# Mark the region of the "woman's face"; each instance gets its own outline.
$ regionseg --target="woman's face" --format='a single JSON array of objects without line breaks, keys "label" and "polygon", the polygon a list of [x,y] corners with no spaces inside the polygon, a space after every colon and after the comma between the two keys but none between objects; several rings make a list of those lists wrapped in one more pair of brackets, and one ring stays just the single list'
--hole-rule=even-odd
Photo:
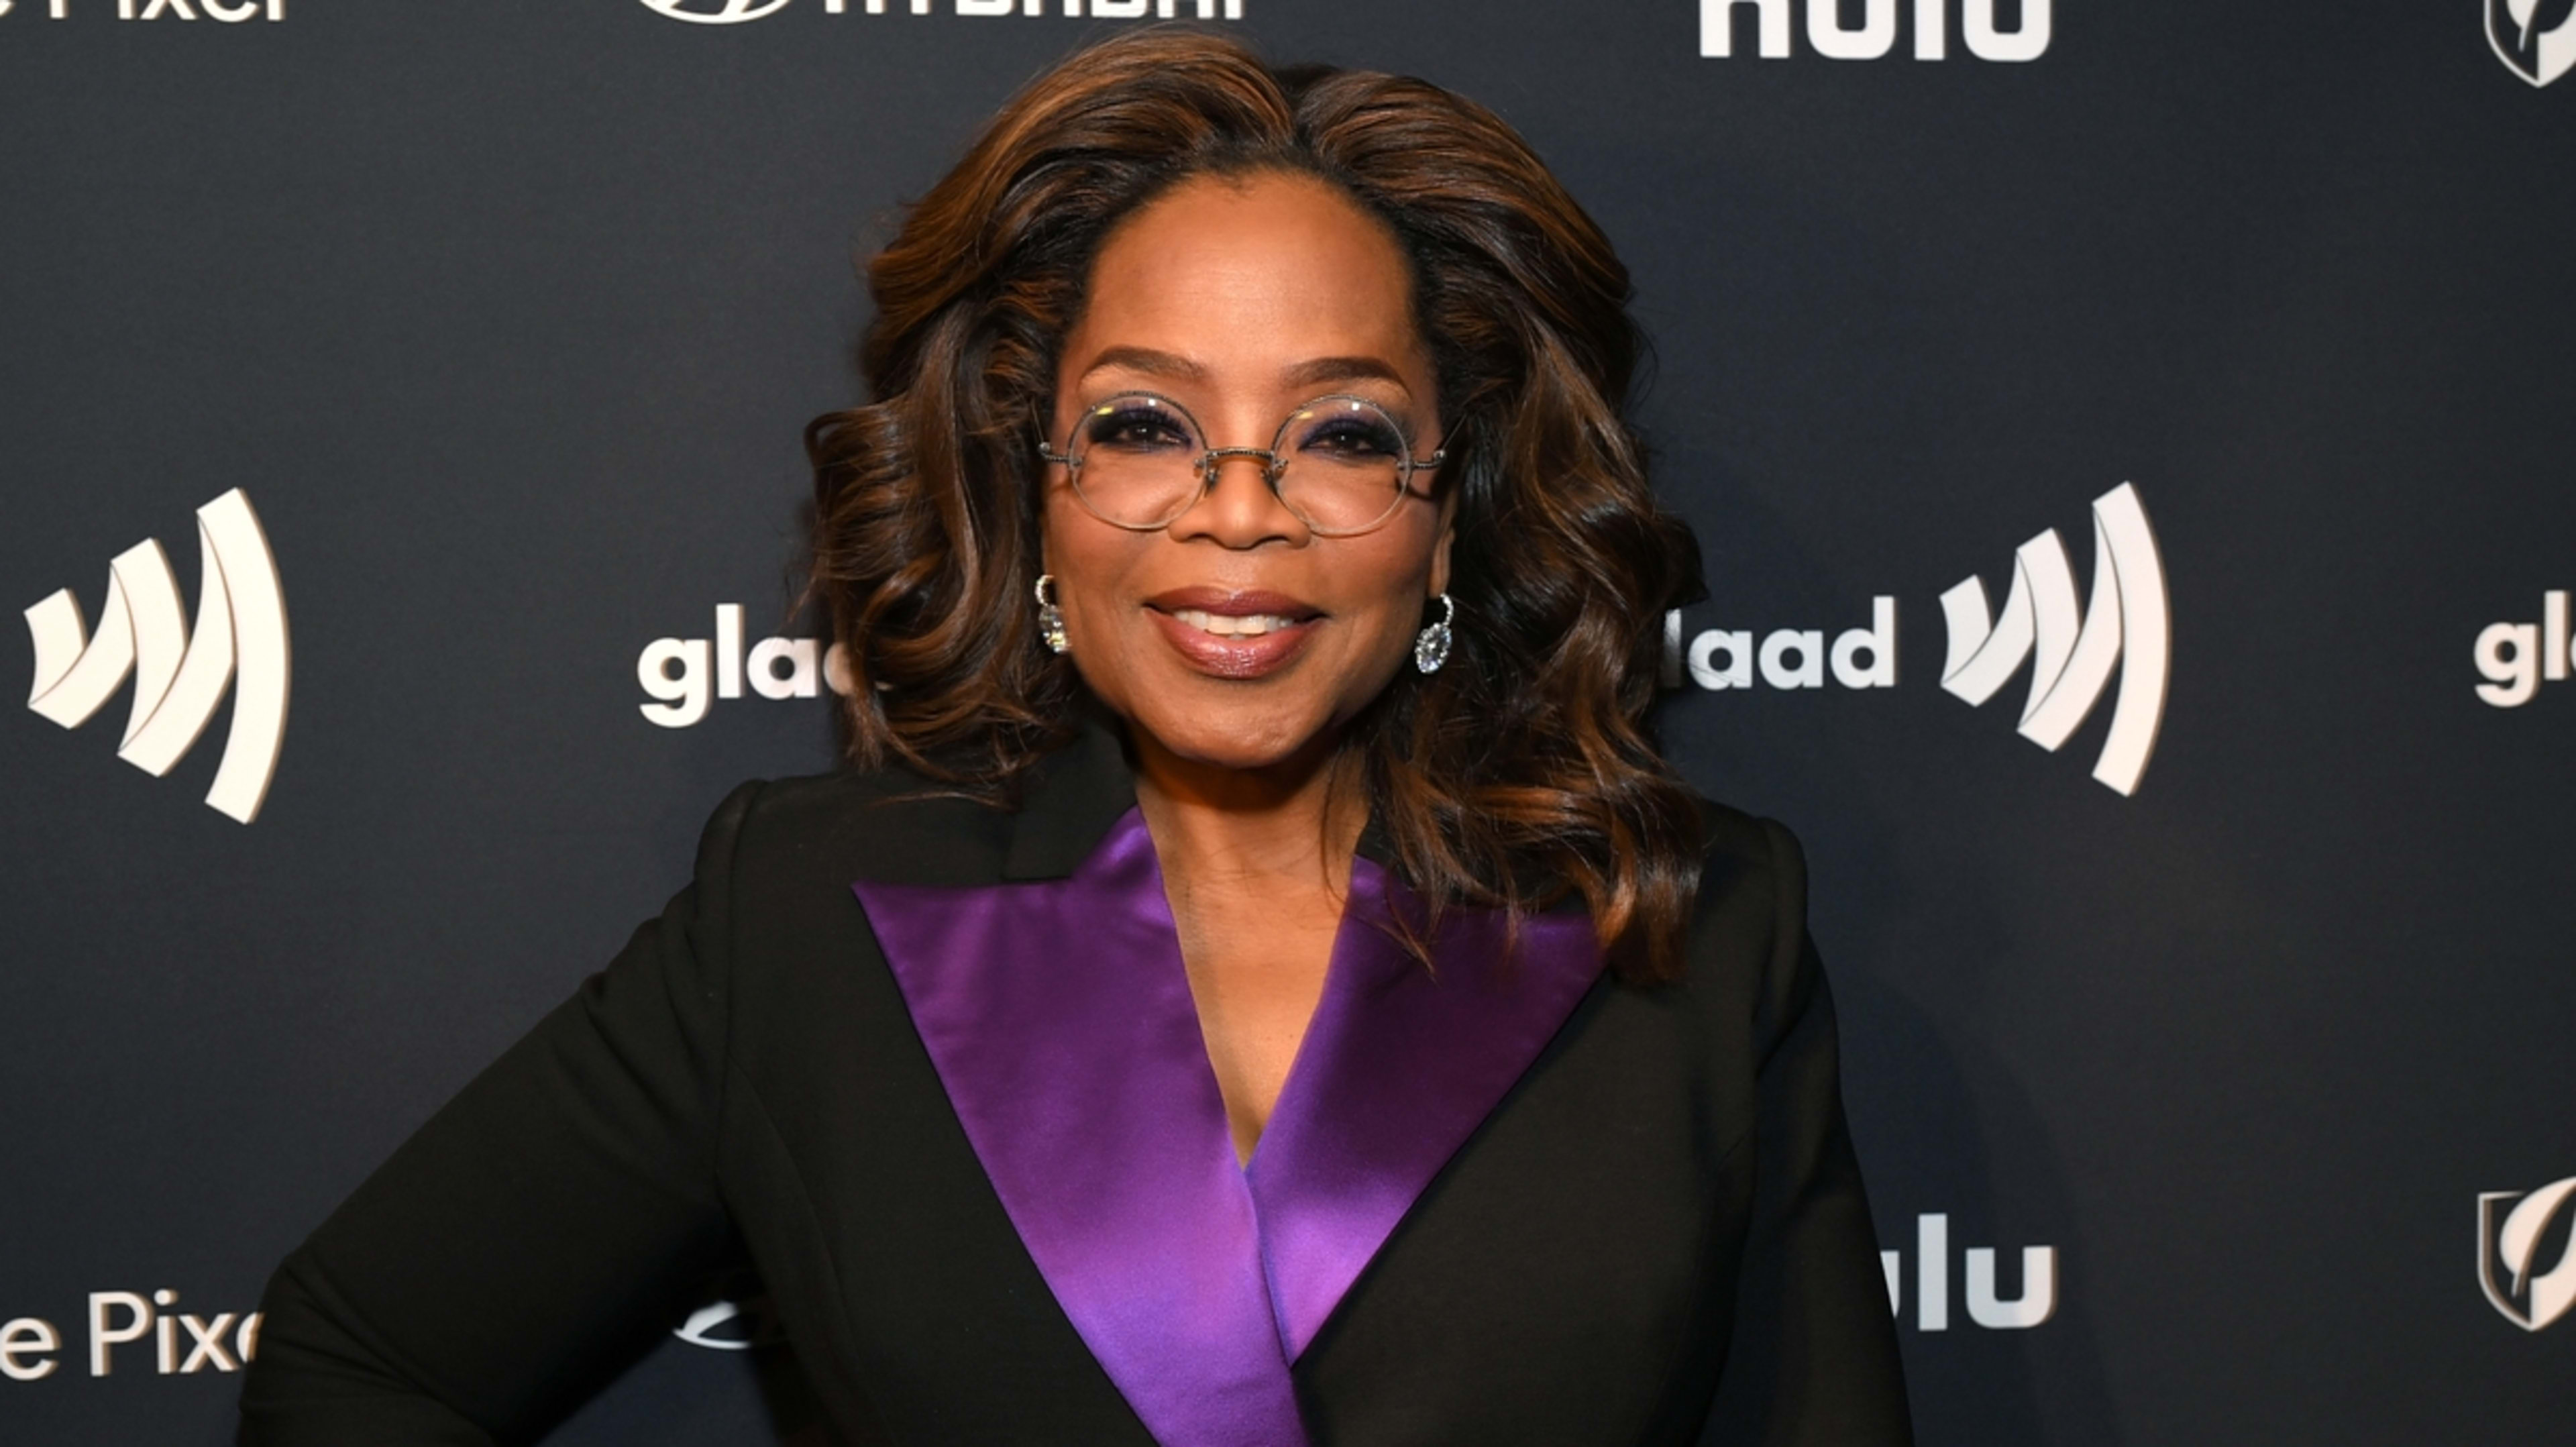
[{"label": "woman's face", "polygon": [[[1188,761],[1245,769],[1290,761],[1325,743],[1403,667],[1431,596],[1446,589],[1450,525],[1435,472],[1421,471],[1385,523],[1357,536],[1315,536],[1269,487],[1258,459],[1226,459],[1213,487],[1163,530],[1122,530],[1085,510],[1063,465],[1048,464],[1043,514],[1045,569],[1053,574],[1073,658],[1089,687],[1151,744]],[[1146,391],[1179,403],[1204,431],[1204,447],[1269,448],[1289,413],[1323,394],[1373,401],[1406,432],[1415,457],[1428,457],[1442,435],[1432,362],[1411,318],[1409,273],[1393,236],[1339,193],[1309,176],[1267,174],[1188,181],[1119,226],[1098,255],[1082,319],[1067,338],[1058,375],[1050,443],[1062,448],[1083,413],[1118,395]]]}]

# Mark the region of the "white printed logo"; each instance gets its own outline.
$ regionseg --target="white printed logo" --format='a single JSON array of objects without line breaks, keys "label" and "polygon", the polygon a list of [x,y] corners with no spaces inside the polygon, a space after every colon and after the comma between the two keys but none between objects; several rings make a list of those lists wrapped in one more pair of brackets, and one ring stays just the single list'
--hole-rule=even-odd
[{"label": "white printed logo", "polygon": [[[668,18],[695,24],[730,25],[764,18],[784,8],[791,0],[641,0],[649,9]],[[1202,19],[1243,19],[1244,0],[1087,0],[1087,13],[1094,18],[1180,18],[1184,5]],[[954,13],[963,16],[1047,15],[1047,0],[953,0]],[[1062,14],[1078,18],[1086,13],[1086,0],[1061,0]],[[932,0],[902,0],[909,14],[926,15],[932,13]],[[887,14],[890,0],[859,0],[864,14]],[[825,14],[847,14],[850,0],[824,0]],[[2045,4],[2045,0],[2024,0],[2028,3]]]},{"label": "white printed logo", "polygon": [[1897,681],[1897,599],[1879,595],[1871,600],[1871,625],[1841,631],[1828,651],[1824,630],[1787,628],[1768,631],[1757,644],[1751,630],[1711,629],[1700,632],[1684,645],[1680,612],[1667,613],[1662,685],[1680,687],[1685,666],[1691,682],[1711,691],[1750,689],[1759,681],[1777,690],[1822,689],[1829,661],[1835,681],[1850,689],[1893,688]]},{"label": "white printed logo", "polygon": [[[285,0],[193,0],[150,0],[117,0],[117,18],[122,21],[151,21],[167,19],[194,21],[203,15],[220,23],[237,24],[264,17],[268,22],[282,22],[285,17]],[[46,15],[53,21],[69,19],[69,0],[46,0]],[[9,15],[15,7],[15,0],[0,0],[0,18]]]},{"label": "white printed logo", "polygon": [[[2159,551],[2135,487],[2124,483],[2094,502],[2095,560],[2091,606],[2079,611],[2073,568],[2059,534],[2049,529],[2021,546],[2002,614],[1994,615],[1982,581],[1972,576],[1940,596],[1949,631],[1942,687],[1976,706],[1987,702],[2029,661],[2031,687],[2019,731],[2052,752],[2066,744],[2100,699],[2116,666],[2122,678],[2110,730],[2093,776],[2123,795],[2134,795],[2154,749],[2162,721],[2170,663],[2169,607]],[[1679,612],[1666,614],[1661,683],[1671,689],[1688,680],[1710,691],[1823,689],[1828,679],[1850,690],[1894,688],[1898,682],[1898,599],[1875,595],[1868,624],[1836,632],[1829,647],[1824,629],[1780,628],[1759,637],[1751,630],[1708,629],[1686,640]]]},{"label": "white printed logo", "polygon": [[[1836,60],[1877,60],[1895,48],[1899,26],[1899,0],[1865,0],[1857,26],[1843,24],[1848,7],[1842,0],[1803,0],[1808,45],[1819,55]],[[1756,51],[1763,60],[1785,58],[1791,55],[1792,15],[1800,0],[1700,0],[1700,55],[1711,58],[1731,58],[1735,53],[1740,12],[1750,11]],[[2022,0],[2019,28],[2007,31],[1997,25],[1998,0],[1961,0],[1961,36],[1969,52],[1989,62],[2026,62],[2038,59],[2049,48],[2052,25],[2052,0]],[[1948,58],[1949,0],[1912,0],[1912,57],[1936,62]]]},{"label": "white printed logo", "polygon": [[809,637],[768,637],[745,648],[743,605],[727,603],[714,608],[714,639],[665,637],[647,644],[638,657],[635,677],[652,702],[638,705],[644,718],[665,728],[689,728],[705,719],[713,699],[741,699],[746,683],[755,695],[774,700],[817,697],[826,685],[839,696],[848,693],[848,674],[841,647]]},{"label": "white printed logo", "polygon": [[286,720],[289,688],[289,636],[280,580],[265,535],[246,495],[235,488],[198,509],[201,562],[197,619],[191,636],[168,559],[156,540],[147,539],[111,560],[108,595],[94,637],[87,634],[78,600],[65,588],[24,610],[36,653],[29,708],[70,730],[98,712],[131,673],[136,687],[118,756],[157,777],[166,774],[195,743],[230,686],[235,694],[228,740],[206,803],[246,825],[256,817],[275,771]]},{"label": "white printed logo", "polygon": [[704,0],[643,0],[644,4],[657,13],[676,20],[700,24],[733,24],[762,18],[785,7],[788,0],[715,0],[717,8],[692,8],[703,5]]},{"label": "white printed logo", "polygon": [[2053,528],[2022,544],[2000,621],[1991,616],[1983,583],[1973,576],[1941,595],[1950,632],[1942,687],[1973,705],[1981,705],[1999,691],[2027,657],[2035,659],[2019,732],[2052,753],[2063,745],[2095,706],[2117,665],[2122,679],[2108,736],[2093,777],[2123,795],[2133,795],[2153,753],[2164,709],[2170,658],[2169,606],[2159,552],[2137,491],[2125,483],[2094,502],[2095,563],[2090,608],[2079,614],[2073,575],[2064,545]]},{"label": "white printed logo", "polygon": [[[2478,1196],[2479,1228],[2478,1261],[2481,1287],[2496,1311],[2527,1331],[2536,1332],[2549,1326],[2576,1305],[2576,1219],[2568,1204],[2576,1194],[2576,1176],[2527,1192],[2484,1192]],[[2537,1272],[2545,1244],[2553,1235],[2557,1238],[2557,1260],[2548,1270]]]},{"label": "white printed logo", "polygon": [[740,1351],[780,1344],[786,1340],[784,1329],[777,1321],[769,1298],[762,1296],[741,1300],[719,1299],[695,1308],[671,1334],[692,1345],[715,1350]]},{"label": "white printed logo", "polygon": [[2477,636],[2474,653],[2477,670],[2487,681],[2476,686],[2477,697],[2493,707],[2514,708],[2530,702],[2542,681],[2566,681],[2576,660],[2576,646],[2570,646],[2570,595],[2565,589],[2544,592],[2541,623],[2496,622],[2487,627]]},{"label": "white printed logo", "polygon": [[[87,1294],[87,1375],[102,1379],[116,1374],[118,1346],[148,1342],[153,1372],[161,1377],[240,1372],[256,1355],[263,1314],[224,1312],[203,1316],[171,1310],[179,1304],[179,1292],[166,1288],[150,1292],[96,1291]],[[68,1335],[51,1320],[27,1315],[0,1323],[0,1376],[20,1383],[44,1380],[62,1369]],[[135,1365],[130,1353],[123,1364],[131,1375]]]},{"label": "white printed logo", "polygon": [[2486,27],[2492,49],[2510,70],[2534,87],[2546,86],[2576,68],[2576,0],[2486,0]]},{"label": "white printed logo", "polygon": [[[1997,1252],[1991,1248],[1969,1248],[1965,1253],[1965,1307],[1970,1320],[1985,1329],[2008,1330],[2035,1328],[2050,1319],[2057,1307],[2057,1252],[2053,1246],[2032,1246],[2021,1249],[2021,1293],[2013,1300],[2000,1297],[1997,1279]],[[1917,1328],[1925,1332],[1944,1331],[1950,1327],[1948,1215],[1928,1212],[1917,1219]],[[1886,1249],[1880,1253],[1892,1313],[1902,1315],[1902,1253]]]}]

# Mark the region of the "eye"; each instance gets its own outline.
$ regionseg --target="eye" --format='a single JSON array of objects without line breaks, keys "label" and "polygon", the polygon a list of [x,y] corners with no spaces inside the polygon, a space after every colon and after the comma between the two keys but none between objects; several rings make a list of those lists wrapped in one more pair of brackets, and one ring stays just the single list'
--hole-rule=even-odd
[{"label": "eye", "polygon": [[1355,410],[1318,415],[1299,430],[1296,446],[1300,453],[1352,461],[1390,459],[1406,455],[1405,441],[1390,420],[1373,413]]},{"label": "eye", "polygon": [[1195,440],[1186,424],[1168,409],[1142,400],[1110,403],[1088,412],[1081,432],[1088,448],[1128,452],[1175,451],[1196,451]]}]

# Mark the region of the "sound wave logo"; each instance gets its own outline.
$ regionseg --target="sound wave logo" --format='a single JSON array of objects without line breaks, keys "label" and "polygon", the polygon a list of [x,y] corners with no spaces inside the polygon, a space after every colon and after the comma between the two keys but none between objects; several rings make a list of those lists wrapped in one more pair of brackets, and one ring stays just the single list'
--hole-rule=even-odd
[{"label": "sound wave logo", "polygon": [[[2526,1330],[2536,1332],[2550,1325],[2576,1305],[2576,1225],[2567,1206],[2576,1193],[2576,1176],[2528,1192],[2491,1192],[2479,1194],[2479,1267],[2481,1288],[2497,1311]],[[2556,1265],[2535,1275],[2546,1239],[2554,1235],[2559,1243]],[[2498,1220],[2504,1204],[2514,1203]]]},{"label": "sound wave logo", "polygon": [[2576,0],[2486,0],[2486,29],[2492,48],[2509,69],[2534,87],[2546,86],[2576,68]]},{"label": "sound wave logo", "polygon": [[2116,666],[2122,675],[2110,731],[2092,776],[2124,796],[2134,795],[2152,755],[2163,716],[2170,665],[2170,611],[2159,551],[2136,488],[2125,482],[2094,501],[2095,558],[2090,607],[2079,612],[2074,576],[2066,549],[2054,528],[2039,534],[2018,548],[2013,579],[1999,620],[1991,611],[1983,582],[1973,575],[1941,595],[1949,635],[1941,686],[1974,706],[1996,695],[2026,659],[2035,661],[2018,732],[2052,752],[2063,746],[2099,701]]},{"label": "sound wave logo", "polygon": [[67,588],[24,610],[36,654],[29,708],[70,730],[96,713],[132,674],[136,688],[118,756],[154,776],[164,775],[194,745],[230,686],[234,695],[230,734],[206,804],[246,825],[257,817],[282,745],[289,693],[289,638],[281,584],[265,535],[245,493],[235,488],[197,510],[201,556],[200,591],[194,636],[187,626],[170,563],[157,541],[148,539],[112,559],[108,593],[94,637],[86,632],[79,603]]}]

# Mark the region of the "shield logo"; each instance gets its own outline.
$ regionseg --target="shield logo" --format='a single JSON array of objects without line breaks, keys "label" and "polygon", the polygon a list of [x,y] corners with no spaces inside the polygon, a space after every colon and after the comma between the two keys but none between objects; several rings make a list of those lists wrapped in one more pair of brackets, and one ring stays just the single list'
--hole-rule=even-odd
[{"label": "shield logo", "polygon": [[2547,85],[2576,68],[2576,0],[2485,0],[2487,35],[2497,55],[2513,72],[2535,87]]},{"label": "shield logo", "polygon": [[2496,1311],[2527,1331],[2536,1332],[2549,1326],[2576,1305],[2576,1210],[2569,1207],[2576,1194],[2576,1176],[2529,1192],[2489,1192],[2479,1194],[2479,1268],[2481,1287]]},{"label": "shield logo", "polygon": [[786,1339],[768,1297],[762,1296],[743,1300],[716,1300],[696,1308],[671,1334],[695,1346],[719,1350],[740,1351],[779,1344]]}]

